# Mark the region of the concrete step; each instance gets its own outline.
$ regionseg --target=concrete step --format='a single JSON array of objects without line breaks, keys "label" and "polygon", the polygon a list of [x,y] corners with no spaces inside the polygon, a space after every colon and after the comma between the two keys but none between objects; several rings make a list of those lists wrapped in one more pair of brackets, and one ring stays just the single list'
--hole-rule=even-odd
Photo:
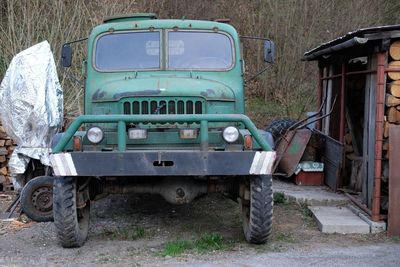
[{"label": "concrete step", "polygon": [[282,193],[288,201],[295,202],[300,204],[304,204],[318,206],[327,206],[344,205],[350,203],[350,200],[342,194],[335,193],[326,186],[299,186],[289,182],[279,181],[281,180],[274,179],[273,184],[273,191],[276,192]]},{"label": "concrete step", "polygon": [[317,222],[319,230],[324,233],[356,234],[370,234],[370,225],[359,217],[353,211],[346,207],[340,206],[310,206],[309,208]]}]

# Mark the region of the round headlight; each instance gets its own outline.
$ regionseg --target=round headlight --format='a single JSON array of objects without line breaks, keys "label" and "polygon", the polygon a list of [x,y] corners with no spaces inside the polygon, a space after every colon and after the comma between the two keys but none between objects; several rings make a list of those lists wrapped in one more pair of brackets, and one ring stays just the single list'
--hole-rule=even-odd
[{"label": "round headlight", "polygon": [[96,125],[95,127],[91,127],[87,132],[87,137],[90,142],[96,144],[101,142],[103,138],[104,135],[102,130],[98,127]]},{"label": "round headlight", "polygon": [[223,139],[227,142],[232,143],[238,140],[239,136],[239,132],[238,129],[232,126],[227,126],[223,131]]}]

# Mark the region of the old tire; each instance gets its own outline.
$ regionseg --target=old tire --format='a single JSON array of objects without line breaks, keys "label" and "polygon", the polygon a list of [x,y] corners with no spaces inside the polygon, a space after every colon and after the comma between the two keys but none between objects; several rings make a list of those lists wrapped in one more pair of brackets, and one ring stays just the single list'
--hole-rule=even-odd
[{"label": "old tire", "polygon": [[244,236],[247,242],[255,244],[262,244],[266,242],[271,234],[272,228],[273,203],[272,182],[272,175],[262,175],[260,176],[252,176],[243,183],[249,192],[249,200],[241,200],[242,215]]},{"label": "old tire", "polygon": [[32,179],[24,186],[21,192],[21,197],[20,199],[22,211],[31,219],[38,222],[44,222],[53,221],[53,177],[49,176],[40,176]]},{"label": "old tire", "polygon": [[271,133],[273,137],[274,140],[275,148],[278,144],[282,137],[290,127],[296,123],[296,121],[289,119],[279,119],[281,120],[276,120],[271,123],[266,129],[266,131]]},{"label": "old tire", "polygon": [[84,244],[88,236],[90,208],[90,201],[87,201],[83,208],[77,208],[77,182],[75,177],[56,177],[54,180],[53,195],[54,205],[53,209],[54,213],[54,222],[58,238],[61,244],[64,248],[79,247]]}]

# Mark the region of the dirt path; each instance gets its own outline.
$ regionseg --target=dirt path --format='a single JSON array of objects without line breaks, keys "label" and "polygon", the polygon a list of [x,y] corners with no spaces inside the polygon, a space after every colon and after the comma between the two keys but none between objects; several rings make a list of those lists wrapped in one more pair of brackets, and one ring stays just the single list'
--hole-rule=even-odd
[{"label": "dirt path", "polygon": [[240,217],[240,211],[236,203],[219,195],[211,195],[184,206],[173,206],[156,196],[112,196],[97,202],[93,205],[91,227],[88,241],[84,247],[76,249],[63,249],[58,245],[52,223],[38,223],[0,222],[0,266],[111,266],[160,266],[193,265],[206,266],[219,265],[226,266],[237,265],[241,266],[290,265],[319,265],[323,262],[333,265],[344,265],[348,264],[400,266],[400,261],[394,251],[400,252],[400,243],[388,239],[383,235],[325,235],[318,231],[307,209],[295,204],[280,204],[275,206],[273,236],[268,244],[259,246],[249,245],[243,240]]}]

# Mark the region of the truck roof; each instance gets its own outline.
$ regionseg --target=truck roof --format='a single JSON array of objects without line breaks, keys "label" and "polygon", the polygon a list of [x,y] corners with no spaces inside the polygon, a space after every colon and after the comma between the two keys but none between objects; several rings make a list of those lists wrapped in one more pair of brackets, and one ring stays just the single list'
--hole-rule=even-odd
[{"label": "truck roof", "polygon": [[140,14],[128,15],[119,15],[108,18],[103,21],[106,22],[93,28],[91,35],[93,37],[105,32],[137,30],[167,29],[204,30],[224,31],[235,37],[238,35],[234,27],[228,24],[215,21],[199,20],[175,19],[156,19],[156,14],[138,13]]}]

